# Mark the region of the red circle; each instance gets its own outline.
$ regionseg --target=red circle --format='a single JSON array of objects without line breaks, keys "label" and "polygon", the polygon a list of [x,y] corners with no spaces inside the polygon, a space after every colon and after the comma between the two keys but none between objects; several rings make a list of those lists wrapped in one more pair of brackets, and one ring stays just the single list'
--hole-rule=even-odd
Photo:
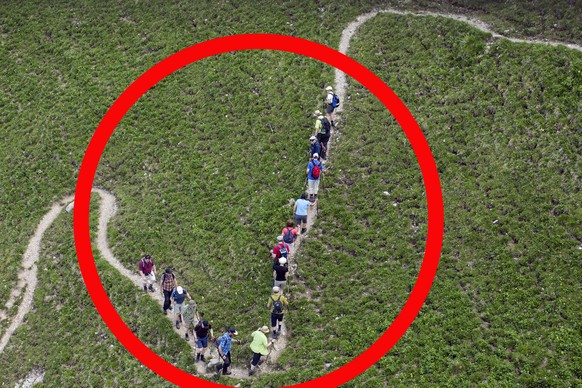
[{"label": "red circle", "polygon": [[428,211],[427,245],[417,281],[401,311],[383,335],[365,351],[349,363],[326,375],[294,386],[309,387],[336,387],[359,375],[385,355],[401,337],[416,317],[427,296],[435,276],[441,252],[444,224],[444,210],[440,183],[436,165],[428,144],[420,128],[407,108],[391,89],[378,77],[358,62],[331,48],[311,41],[294,37],[272,34],[242,34],[209,40],[186,48],[161,61],[145,72],[123,92],[106,113],[92,137],[81,165],[75,194],[74,235],[80,269],[88,291],[101,317],[121,343],[142,363],[160,376],[177,385],[195,385],[204,387],[225,386],[200,379],[174,366],[158,356],[139,340],[125,324],[117,313],[106,293],[100,280],[92,253],[89,225],[89,214],[90,196],[95,173],[101,156],[108,141],[115,128],[126,113],[143,94],[160,81],[180,68],[202,59],[223,53],[245,50],[274,50],[288,52],[310,57],[328,64],[351,76],[372,92],[394,116],[406,135],[418,160],[425,186]]}]

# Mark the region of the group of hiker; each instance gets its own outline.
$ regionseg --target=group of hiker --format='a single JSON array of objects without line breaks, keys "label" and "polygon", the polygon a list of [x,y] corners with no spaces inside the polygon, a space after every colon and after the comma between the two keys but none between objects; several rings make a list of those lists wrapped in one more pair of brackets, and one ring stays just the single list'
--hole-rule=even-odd
[{"label": "group of hiker", "polygon": [[[204,314],[197,311],[197,304],[183,287],[178,285],[176,277],[171,268],[167,268],[161,276],[159,286],[160,294],[164,297],[163,310],[164,315],[167,315],[168,310],[173,310],[176,329],[180,329],[182,323],[185,330],[185,339],[189,341],[192,337],[196,345],[196,361],[206,361],[204,356],[208,347],[208,338],[214,339],[214,334],[210,323],[204,319]],[[138,266],[138,271],[142,278],[144,292],[155,292],[154,285],[156,280],[157,270],[151,255],[145,255],[140,260]],[[184,305],[185,299],[188,299],[188,303]]]},{"label": "group of hiker", "polygon": [[[285,309],[288,305],[288,299],[283,295],[289,274],[289,261],[296,239],[307,230],[307,219],[308,209],[316,205],[323,164],[323,160],[327,158],[328,144],[332,128],[335,124],[333,114],[340,101],[330,85],[326,89],[325,109],[326,113],[325,117],[319,109],[313,113],[316,118],[314,135],[310,137],[311,145],[306,173],[308,182],[307,189],[295,203],[293,211],[294,219],[288,220],[277,239],[277,244],[271,251],[273,262],[272,268],[274,281],[271,294],[267,302],[267,308],[271,313],[271,331],[266,325],[259,328],[251,334],[252,340],[250,348],[253,353],[248,375],[254,375],[263,357],[268,355],[272,346],[281,334]],[[166,316],[169,310],[173,310],[176,329],[180,329],[182,323],[186,331],[184,336],[187,341],[191,338],[196,342],[196,361],[206,361],[204,356],[208,347],[208,339],[214,340],[214,334],[208,321],[203,319],[203,313],[198,312],[196,303],[184,288],[178,285],[176,277],[171,268],[167,268],[160,278],[159,289],[164,299],[163,312]],[[232,327],[215,342],[220,362],[216,363],[216,374],[230,375],[228,368],[231,364],[231,347],[233,339],[239,333]],[[154,285],[156,281],[157,270],[151,255],[145,255],[139,260],[138,269],[143,281],[143,291],[148,292],[155,292]],[[266,336],[272,331],[270,341]],[[186,298],[189,302],[184,305]]]}]

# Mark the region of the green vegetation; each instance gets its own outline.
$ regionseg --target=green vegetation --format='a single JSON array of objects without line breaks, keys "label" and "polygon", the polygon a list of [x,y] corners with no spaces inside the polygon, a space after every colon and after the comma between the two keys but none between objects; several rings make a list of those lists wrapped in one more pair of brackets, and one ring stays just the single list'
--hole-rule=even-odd
[{"label": "green vegetation", "polygon": [[[353,42],[352,55],[382,77],[411,109],[427,136],[441,172],[446,206],[446,232],[442,263],[425,307],[407,334],[387,356],[349,386],[452,384],[539,385],[577,384],[581,375],[579,263],[580,177],[581,57],[580,52],[495,41],[461,24],[443,19],[379,16],[365,24]],[[175,266],[179,280],[195,298],[217,329],[234,324],[243,334],[267,322],[266,299],[270,279],[268,250],[291,211],[288,200],[301,192],[312,110],[319,106],[323,87],[332,81],[333,70],[305,58],[274,52],[243,52],[203,60],[167,78],[141,98],[116,129],[102,159],[95,184],[116,193],[119,209],[109,231],[114,254],[131,269],[143,251],[152,254],[159,268]],[[188,5],[163,2],[94,3],[38,2],[0,5],[0,74],[0,124],[4,134],[0,147],[0,251],[4,260],[0,273],[0,300],[7,300],[29,238],[51,203],[73,192],[81,157],[96,125],[115,98],[141,73],[166,56],[199,41],[234,33],[269,32],[297,35],[336,47],[343,28],[358,15],[382,5],[374,2],[309,4],[298,2],[194,2]],[[293,282],[290,349],[280,359],[281,373],[256,377],[254,386],[275,386],[312,379],[349,361],[377,338],[396,316],[414,283],[424,248],[426,209],[418,168],[407,141],[386,110],[360,85],[351,85],[340,142],[333,150],[332,167],[324,177],[318,225],[298,258],[303,282]],[[63,215],[45,236],[33,309],[0,357],[0,384],[10,386],[36,367],[45,370],[46,386],[127,386],[135,384],[170,385],[142,367],[109,333],[84,290],[73,246],[70,215]],[[101,279],[126,323],[157,353],[185,370],[194,371],[188,348],[173,332],[157,306],[98,258]],[[576,2],[510,12],[495,5],[452,4],[435,6],[426,2],[422,7],[488,16],[501,28],[512,24],[516,35],[540,35],[582,42]],[[244,365],[250,353],[247,348],[234,348],[234,364]],[[550,13],[539,26],[532,22],[542,8]],[[556,18],[568,29],[545,28]]]},{"label": "green vegetation", "polygon": [[[459,23],[439,18],[416,19],[382,15],[365,24],[352,43],[351,55],[384,79],[409,107],[425,132],[440,171],[445,204],[446,226],[442,260],[435,283],[423,310],[401,342],[378,364],[353,382],[353,386],[377,386],[381,383],[424,386],[428,384],[464,386],[473,384],[545,386],[574,385],[580,381],[582,360],[579,281],[582,274],[580,267],[580,170],[582,56],[578,52],[496,41]],[[426,226],[423,193],[415,160],[402,132],[377,100],[356,83],[350,87],[350,102],[344,115],[346,123],[339,145],[334,151],[333,168],[325,178],[327,183],[318,225],[321,236],[304,250],[303,271],[313,289],[320,285],[321,314],[312,330],[305,330],[291,358],[303,353],[309,360],[330,361],[337,367],[362,351],[386,328],[405,300],[419,268]],[[312,317],[293,316],[291,326],[305,325]]]}]

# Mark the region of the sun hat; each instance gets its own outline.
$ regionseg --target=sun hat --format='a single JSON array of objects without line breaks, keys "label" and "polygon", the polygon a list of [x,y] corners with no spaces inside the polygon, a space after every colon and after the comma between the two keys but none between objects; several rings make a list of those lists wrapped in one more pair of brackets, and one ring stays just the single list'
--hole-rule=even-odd
[{"label": "sun hat", "polygon": [[267,326],[262,326],[259,330],[264,333],[267,334],[265,333],[269,333],[270,330],[269,329]]},{"label": "sun hat", "polygon": [[273,290],[274,293],[278,293],[280,290],[281,289],[277,286],[274,286],[272,290]]},{"label": "sun hat", "polygon": [[182,293],[183,295],[183,291],[184,291],[182,287],[180,286],[178,286],[176,290],[177,290],[177,293],[181,295]]},{"label": "sun hat", "polygon": [[314,113],[314,115],[318,116],[322,114],[320,110],[316,110]]},{"label": "sun hat", "polygon": [[326,91],[330,91],[333,90],[332,86],[327,86],[326,89]]},{"label": "sun hat", "polygon": [[311,136],[310,139],[312,141],[318,139],[314,136]]},{"label": "sun hat", "polygon": [[279,242],[283,241],[283,237],[284,236],[280,235],[278,236],[277,237],[277,241]]},{"label": "sun hat", "polygon": [[287,263],[287,259],[285,257],[281,257],[280,259],[279,257],[279,264],[283,264]]}]

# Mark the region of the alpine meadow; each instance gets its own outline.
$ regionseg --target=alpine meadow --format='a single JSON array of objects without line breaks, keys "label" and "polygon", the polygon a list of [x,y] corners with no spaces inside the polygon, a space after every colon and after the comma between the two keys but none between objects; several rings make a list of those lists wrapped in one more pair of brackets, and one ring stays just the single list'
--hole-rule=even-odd
[{"label": "alpine meadow", "polygon": [[[196,43],[223,36],[245,33],[276,33],[308,39],[338,49],[343,30],[359,19],[346,53],[380,77],[408,107],[429,142],[439,173],[444,203],[445,226],[439,267],[427,300],[407,332],[382,359],[343,387],[435,386],[582,387],[582,36],[582,0],[502,1],[254,1],[28,1],[0,3],[0,127],[3,139],[0,146],[0,336],[8,341],[0,351],[0,386],[92,387],[173,386],[130,354],[104,324],[86,290],[76,257],[72,213],[60,209],[71,202],[83,156],[94,131],[113,102],[139,76],[164,58]],[[108,247],[123,266],[135,274],[140,256],[152,255],[159,275],[169,267],[212,325],[216,337],[235,327],[241,343],[232,346],[232,367],[247,371],[252,356],[250,334],[271,320],[267,303],[273,283],[271,250],[285,222],[293,217],[293,202],[304,192],[315,109],[325,112],[325,87],[338,87],[334,68],[312,59],[284,52],[257,50],[222,54],[193,63],[168,76],[139,99],[117,126],[100,161],[93,186],[113,194],[117,210],[107,226]],[[285,346],[252,376],[221,376],[199,371],[192,346],[164,315],[160,304],[116,269],[95,244],[94,255],[103,286],[123,321],[144,344],[171,364],[205,380],[242,387],[279,387],[307,382],[347,364],[378,340],[398,315],[416,282],[426,247],[427,205],[421,172],[410,143],[389,110],[362,85],[348,76],[321,181],[313,224],[301,238],[286,287]],[[60,208],[39,241],[34,232],[55,203]],[[97,237],[100,196],[91,197],[91,232]],[[28,246],[37,243],[38,261],[31,267]],[[30,309],[20,313],[29,293]],[[34,287],[23,279],[34,273]],[[492,33],[474,27],[486,24]]]}]

